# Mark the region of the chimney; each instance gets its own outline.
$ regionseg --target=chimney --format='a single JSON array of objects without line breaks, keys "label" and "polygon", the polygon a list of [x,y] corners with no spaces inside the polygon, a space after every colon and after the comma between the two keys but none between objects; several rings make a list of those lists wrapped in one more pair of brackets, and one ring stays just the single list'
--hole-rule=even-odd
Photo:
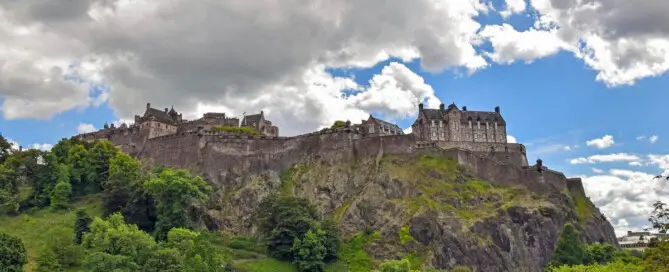
[{"label": "chimney", "polygon": [[419,105],[419,111],[423,111],[423,103],[419,103],[418,107]]},{"label": "chimney", "polygon": [[164,111],[166,113],[168,113],[168,108],[165,108]]},{"label": "chimney", "polygon": [[467,111],[467,107],[465,106],[463,106],[462,110],[465,111]]},{"label": "chimney", "polygon": [[496,107],[495,108],[495,112],[498,114],[500,114],[500,107],[498,106]]},{"label": "chimney", "polygon": [[152,104],[148,103],[147,102],[146,107],[147,110],[150,109],[151,105]]},{"label": "chimney", "polygon": [[261,110],[260,114],[263,115],[264,115],[264,112]]},{"label": "chimney", "polygon": [[445,108],[445,105],[443,103],[441,104],[440,104],[439,108],[442,112]]}]

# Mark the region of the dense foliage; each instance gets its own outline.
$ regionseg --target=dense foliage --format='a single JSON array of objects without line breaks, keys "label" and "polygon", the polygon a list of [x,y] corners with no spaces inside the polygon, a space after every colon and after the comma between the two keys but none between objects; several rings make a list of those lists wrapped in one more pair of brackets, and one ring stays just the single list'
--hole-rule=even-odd
[{"label": "dense foliage", "polygon": [[24,245],[22,241],[18,238],[8,234],[0,233],[0,271],[5,272],[19,272],[23,271],[23,267],[27,262],[27,253]]}]

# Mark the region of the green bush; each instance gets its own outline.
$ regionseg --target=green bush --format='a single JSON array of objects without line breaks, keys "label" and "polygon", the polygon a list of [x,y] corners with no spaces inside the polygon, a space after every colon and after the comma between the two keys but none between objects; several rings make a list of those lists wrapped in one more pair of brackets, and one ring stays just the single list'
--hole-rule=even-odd
[{"label": "green bush", "polygon": [[0,271],[5,272],[23,272],[23,267],[27,262],[27,252],[25,247],[21,239],[17,237],[4,233],[0,233],[0,263],[3,267],[0,267]]}]

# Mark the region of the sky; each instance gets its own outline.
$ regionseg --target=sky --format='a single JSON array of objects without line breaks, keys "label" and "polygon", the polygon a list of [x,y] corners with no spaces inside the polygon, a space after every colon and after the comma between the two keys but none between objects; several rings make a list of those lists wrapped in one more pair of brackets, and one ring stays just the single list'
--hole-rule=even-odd
[{"label": "sky", "polygon": [[25,148],[49,149],[58,139],[101,128],[104,124],[129,122],[150,103],[156,108],[173,107],[191,120],[206,112],[217,111],[233,116],[262,112],[287,136],[307,133],[332,124],[336,119],[358,122],[372,114],[408,129],[417,115],[417,104],[423,101],[428,109],[451,103],[473,110],[492,110],[498,105],[506,121],[509,140],[526,144],[530,163],[541,157],[547,167],[564,172],[568,177],[582,177],[589,197],[612,222],[618,234],[645,228],[652,204],[658,200],[669,202],[669,182],[652,179],[656,175],[669,175],[669,106],[669,2],[653,0],[371,0],[367,1],[291,0],[215,0],[112,0],[34,1],[0,0],[0,133]]}]

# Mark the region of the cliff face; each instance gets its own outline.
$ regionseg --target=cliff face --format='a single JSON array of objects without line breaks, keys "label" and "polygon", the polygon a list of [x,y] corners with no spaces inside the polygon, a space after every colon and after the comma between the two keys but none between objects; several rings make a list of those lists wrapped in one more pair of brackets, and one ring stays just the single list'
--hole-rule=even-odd
[{"label": "cliff face", "polygon": [[424,263],[439,268],[451,268],[457,265],[464,265],[482,271],[544,271],[565,222],[572,222],[581,228],[585,242],[605,242],[617,244],[612,226],[579,190],[575,180],[568,180],[561,175],[536,173],[537,171],[502,165],[494,169],[472,161],[481,159],[465,158],[459,153],[454,156],[439,152],[396,155],[384,155],[380,152],[377,156],[359,157],[348,161],[324,162],[315,156],[304,157],[287,170],[273,170],[251,171],[242,168],[208,169],[205,174],[217,187],[216,203],[207,210],[207,225],[212,228],[224,228],[240,234],[249,234],[255,231],[250,219],[259,203],[273,192],[307,198],[318,207],[321,213],[335,217],[339,222],[345,239],[370,229],[379,230],[381,238],[368,246],[367,252],[377,260],[403,257],[413,253]]}]

